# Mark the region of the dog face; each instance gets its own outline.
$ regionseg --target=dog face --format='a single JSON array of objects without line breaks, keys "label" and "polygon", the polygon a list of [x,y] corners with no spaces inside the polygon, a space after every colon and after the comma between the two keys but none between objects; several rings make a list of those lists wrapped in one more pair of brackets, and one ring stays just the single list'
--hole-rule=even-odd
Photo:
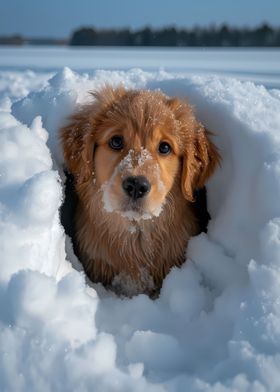
[{"label": "dog face", "polygon": [[94,202],[94,194],[101,195],[104,209],[109,213],[118,213],[130,220],[147,219],[159,215],[164,206],[169,200],[173,187],[179,184],[180,191],[186,200],[193,201],[193,192],[198,187],[202,187],[207,179],[212,173],[219,160],[219,154],[209,138],[209,134],[195,118],[189,105],[178,99],[170,99],[159,92],[128,90],[121,88],[114,89],[107,87],[95,94],[95,102],[83,108],[80,112],[73,116],[69,125],[61,130],[66,165],[75,177],[79,197],[88,205]]},{"label": "dog face", "polygon": [[109,212],[118,212],[127,218],[137,220],[159,215],[166,198],[172,187],[180,167],[179,148],[176,139],[175,129],[176,123],[174,119],[165,113],[166,109],[163,104],[157,103],[157,109],[163,111],[159,114],[147,106],[147,113],[143,113],[143,109],[140,101],[145,98],[147,105],[153,98],[139,95],[132,101],[133,109],[138,112],[129,114],[120,112],[118,117],[115,112],[107,114],[102,127],[99,131],[96,140],[97,147],[95,152],[94,161],[96,185],[102,190],[105,209]]}]

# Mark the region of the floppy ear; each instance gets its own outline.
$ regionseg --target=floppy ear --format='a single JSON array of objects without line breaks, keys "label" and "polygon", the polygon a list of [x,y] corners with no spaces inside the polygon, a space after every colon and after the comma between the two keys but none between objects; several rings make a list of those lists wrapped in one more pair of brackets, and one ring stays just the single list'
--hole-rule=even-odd
[{"label": "floppy ear", "polygon": [[71,117],[68,124],[60,130],[60,138],[62,142],[65,162],[68,171],[73,174],[77,183],[83,183],[89,180],[94,174],[93,158],[96,147],[96,134],[98,125],[102,120],[107,111],[110,109],[116,100],[121,98],[126,92],[124,88],[120,86],[115,89],[107,85],[99,91],[94,91],[89,93],[95,98],[95,101],[82,107],[83,108]]},{"label": "floppy ear", "polygon": [[188,103],[176,98],[172,98],[166,100],[167,106],[172,110],[177,121],[178,131],[179,137],[183,144],[181,147],[183,151],[182,175],[181,182],[182,193],[188,201],[194,202],[194,191],[198,188],[203,187],[208,178],[212,175],[216,167],[220,162],[221,158],[217,148],[211,140],[210,138],[212,134],[204,128],[202,124],[195,119],[192,108]]},{"label": "floppy ear", "polygon": [[203,187],[210,176],[213,174],[216,167],[220,162],[221,158],[217,148],[211,140],[209,136],[213,135],[203,127],[201,123],[196,123],[196,127],[193,131],[193,137],[189,139],[188,145],[185,148],[182,171],[182,191],[185,198],[189,201],[194,202],[195,200],[193,195],[195,190]]},{"label": "floppy ear", "polygon": [[67,169],[75,178],[76,182],[81,183],[85,182],[92,176],[93,170],[93,159],[95,139],[95,135],[92,120],[92,113],[93,105],[88,105],[71,117],[68,124],[60,130],[60,137],[63,147],[64,159]]}]

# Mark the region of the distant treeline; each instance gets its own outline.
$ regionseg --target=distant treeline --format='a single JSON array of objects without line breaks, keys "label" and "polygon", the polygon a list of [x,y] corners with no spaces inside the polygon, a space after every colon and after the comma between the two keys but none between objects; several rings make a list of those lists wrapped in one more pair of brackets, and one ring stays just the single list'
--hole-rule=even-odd
[{"label": "distant treeline", "polygon": [[159,29],[154,29],[147,27],[137,31],[133,31],[129,29],[107,29],[81,28],[73,32],[70,39],[38,38],[27,38],[17,35],[6,37],[0,37],[0,45],[22,45],[26,44],[33,45],[60,45],[87,46],[160,46],[183,47],[280,47],[280,28],[274,28],[266,24],[254,28],[236,28],[225,25],[218,27],[198,27],[191,29],[179,29],[174,27],[170,27]]},{"label": "distant treeline", "polygon": [[40,46],[43,45],[65,45],[69,44],[69,40],[67,39],[44,38],[26,38],[20,35],[14,35],[12,36],[0,36],[0,45],[36,45]]},{"label": "distant treeline", "polygon": [[134,32],[128,29],[109,29],[99,30],[92,28],[81,28],[73,32],[70,41],[70,45],[101,46],[161,46],[184,47],[257,47],[267,47],[280,46],[280,28],[273,28],[266,24],[253,28],[234,28],[224,25],[220,27],[216,27],[185,29],[178,29],[174,27],[158,29],[157,30],[147,27]]}]

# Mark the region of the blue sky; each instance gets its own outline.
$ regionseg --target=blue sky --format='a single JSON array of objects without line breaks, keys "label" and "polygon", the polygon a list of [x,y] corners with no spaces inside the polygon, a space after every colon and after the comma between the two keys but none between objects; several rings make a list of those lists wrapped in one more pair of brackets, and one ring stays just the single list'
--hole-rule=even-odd
[{"label": "blue sky", "polygon": [[280,0],[137,0],[12,0],[0,0],[0,35],[18,33],[28,36],[68,37],[73,30],[81,26],[112,27],[130,27],[134,29],[148,25],[155,27],[160,27],[166,25],[175,25],[181,27],[190,27],[198,25],[220,24],[224,22],[237,26],[248,25],[253,26],[265,21],[275,26],[280,25]]}]

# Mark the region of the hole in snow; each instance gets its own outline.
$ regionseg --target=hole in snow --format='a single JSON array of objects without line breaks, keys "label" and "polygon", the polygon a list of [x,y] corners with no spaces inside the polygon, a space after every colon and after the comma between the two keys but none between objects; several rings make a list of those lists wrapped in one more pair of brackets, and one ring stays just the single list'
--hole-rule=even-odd
[{"label": "hole in snow", "polygon": [[[78,201],[78,197],[75,191],[73,176],[66,171],[64,171],[65,176],[64,187],[64,200],[60,209],[60,218],[66,234],[68,237],[66,244],[66,250],[68,258],[74,268],[80,271],[84,270],[78,259],[78,246],[76,241],[75,224],[75,215]],[[200,189],[195,192],[195,200],[194,207],[201,231],[207,233],[207,228],[209,221],[211,218],[207,208],[207,191],[205,186],[204,188]],[[88,283],[92,286],[95,285],[87,279]],[[108,248],[110,245],[108,242]]]}]

